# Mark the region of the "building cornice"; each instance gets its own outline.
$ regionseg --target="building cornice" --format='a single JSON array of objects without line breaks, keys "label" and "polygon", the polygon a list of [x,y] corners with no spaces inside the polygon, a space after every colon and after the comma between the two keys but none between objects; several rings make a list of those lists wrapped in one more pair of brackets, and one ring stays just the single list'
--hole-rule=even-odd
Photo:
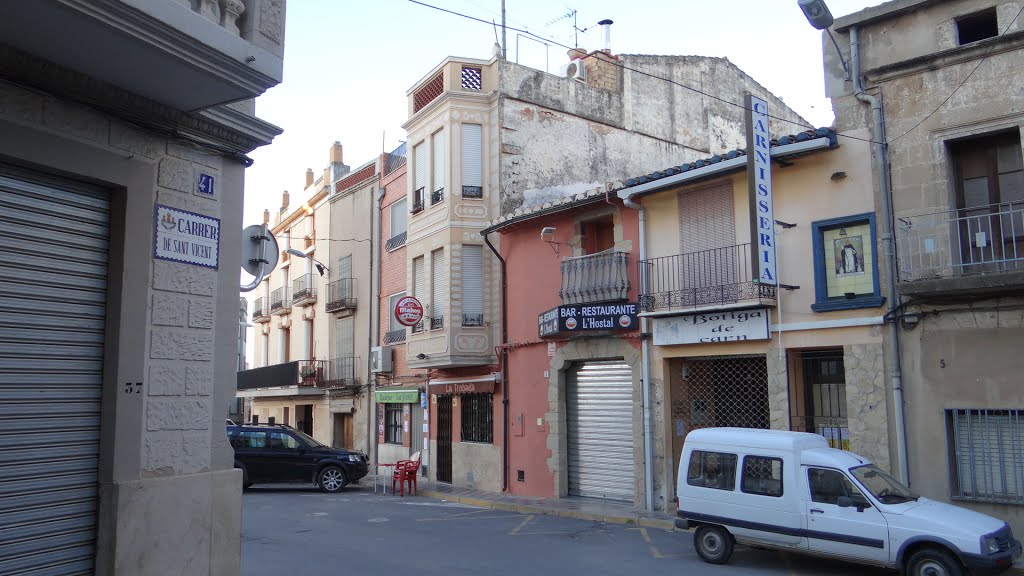
[{"label": "building cornice", "polygon": [[866,71],[865,76],[872,82],[883,82],[905,76],[947,67],[958,64],[983,58],[989,58],[995,55],[1024,48],[1024,30],[1022,30],[969,44],[877,67]]}]

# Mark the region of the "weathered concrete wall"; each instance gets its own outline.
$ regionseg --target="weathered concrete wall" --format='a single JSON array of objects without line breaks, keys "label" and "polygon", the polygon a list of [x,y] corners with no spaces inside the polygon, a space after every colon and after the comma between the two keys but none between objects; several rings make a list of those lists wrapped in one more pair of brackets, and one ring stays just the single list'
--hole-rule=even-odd
[{"label": "weathered concrete wall", "polygon": [[[626,179],[746,145],[742,106],[744,91],[767,98],[773,116],[788,119],[795,123],[772,120],[771,133],[780,135],[798,132],[810,125],[727,59],[687,56],[647,56],[621,55],[622,87],[614,92],[507,62],[501,64],[502,109],[501,114],[501,213],[505,213],[602,186],[607,182]],[[731,106],[658,78],[666,78],[741,105]]]}]

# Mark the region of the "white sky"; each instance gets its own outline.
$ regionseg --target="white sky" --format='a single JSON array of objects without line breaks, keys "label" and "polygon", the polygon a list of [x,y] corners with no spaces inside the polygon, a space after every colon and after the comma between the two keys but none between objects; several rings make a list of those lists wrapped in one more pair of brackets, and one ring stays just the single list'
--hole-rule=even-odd
[{"label": "white sky", "polygon": [[[282,191],[289,190],[294,204],[303,188],[306,167],[320,174],[327,163],[329,146],[337,139],[344,145],[344,162],[354,168],[397,146],[406,136],[400,125],[407,119],[406,91],[447,56],[489,59],[496,38],[494,27],[403,0],[292,0],[287,7],[284,82],[257,99],[257,116],[285,129],[272,145],[253,151],[254,165],[246,171],[245,225],[260,223],[264,208],[279,208]],[[795,0],[668,0],[624,2],[620,0],[506,0],[507,24],[570,46],[575,42],[571,18],[562,18],[575,8],[581,47],[600,50],[604,41],[598,21],[612,18],[611,45],[614,54],[651,54],[725,56],[818,127],[832,125],[833,115],[829,101],[824,97],[821,34],[807,23]],[[508,59],[554,73],[567,59],[564,47],[544,45],[508,31]],[[500,23],[500,0],[424,0],[429,4]],[[878,4],[881,0],[826,0],[834,16],[838,17]]]}]

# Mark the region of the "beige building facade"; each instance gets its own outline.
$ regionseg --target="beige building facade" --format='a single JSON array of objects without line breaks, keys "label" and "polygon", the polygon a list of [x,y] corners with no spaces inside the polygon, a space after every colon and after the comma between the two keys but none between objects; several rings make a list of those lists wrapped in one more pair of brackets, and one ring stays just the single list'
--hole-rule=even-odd
[{"label": "beige building facade", "polygon": [[[930,498],[949,501],[1007,520],[1018,534],[1024,531],[1024,462],[1020,456],[1024,433],[1018,421],[1024,405],[1018,378],[1024,367],[1015,345],[1022,335],[1021,302],[1024,207],[1024,157],[1021,146],[1024,117],[1020,108],[1022,84],[1019,74],[1024,44],[1024,22],[1019,18],[1020,3],[994,0],[959,0],[938,2],[904,1],[887,3],[838,19],[833,28],[843,55],[860,83],[846,81],[834,47],[825,39],[826,82],[840,131],[871,128],[873,139],[885,141],[889,186],[875,189],[879,198],[891,194],[899,301],[891,316],[897,323],[905,406],[908,479],[912,488]],[[874,97],[880,123],[871,115]]]},{"label": "beige building facade", "polygon": [[0,31],[0,228],[4,241],[0,304],[5,344],[0,355],[0,403],[4,404],[1,516],[5,545],[0,555],[0,572],[125,575],[188,574],[239,575],[241,476],[234,468],[223,424],[234,394],[238,339],[239,282],[245,154],[271,141],[281,130],[255,118],[252,99],[282,80],[284,1],[234,1],[231,14],[168,0],[82,3],[32,2],[5,11]]}]

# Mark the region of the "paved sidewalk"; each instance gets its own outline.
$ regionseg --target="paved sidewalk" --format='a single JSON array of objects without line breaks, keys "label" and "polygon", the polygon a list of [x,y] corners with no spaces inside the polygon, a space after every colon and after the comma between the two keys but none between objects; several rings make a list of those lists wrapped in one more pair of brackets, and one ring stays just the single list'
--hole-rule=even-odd
[{"label": "paved sidewalk", "polygon": [[[535,498],[456,487],[443,483],[431,482],[421,478],[418,484],[418,495],[438,499],[481,507],[517,512],[523,514],[540,514],[603,522],[611,524],[624,524],[671,530],[674,529],[674,516],[665,512],[645,512],[634,509],[632,505],[620,502],[586,498]],[[386,481],[389,495],[391,493],[390,478],[382,475],[377,480],[378,487]],[[367,477],[370,483],[374,481],[373,475]]]}]

